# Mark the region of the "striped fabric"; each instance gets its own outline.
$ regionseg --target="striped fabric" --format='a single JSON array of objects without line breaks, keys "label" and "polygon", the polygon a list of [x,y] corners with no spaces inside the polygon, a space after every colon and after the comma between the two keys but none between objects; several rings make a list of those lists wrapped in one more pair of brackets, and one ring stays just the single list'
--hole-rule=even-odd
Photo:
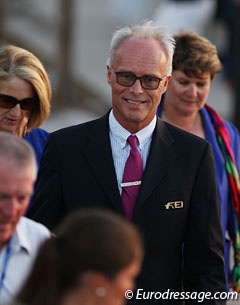
[{"label": "striped fabric", "polygon": [[217,137],[225,162],[226,170],[229,182],[230,189],[232,201],[232,208],[234,215],[234,238],[233,242],[234,254],[234,267],[232,272],[231,283],[231,288],[236,291],[240,293],[240,187],[239,174],[237,168],[234,154],[231,145],[230,140],[230,136],[227,128],[223,120],[214,109],[212,109],[209,105],[205,105],[206,108],[211,118],[211,120],[215,129]]}]

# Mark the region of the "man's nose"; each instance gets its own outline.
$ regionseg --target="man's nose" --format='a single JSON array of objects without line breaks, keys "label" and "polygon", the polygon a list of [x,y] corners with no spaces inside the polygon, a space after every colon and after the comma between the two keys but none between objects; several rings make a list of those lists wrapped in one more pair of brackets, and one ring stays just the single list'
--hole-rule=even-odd
[{"label": "man's nose", "polygon": [[143,90],[140,79],[136,79],[136,81],[134,83],[129,89],[130,92],[136,94],[134,95],[142,94],[143,92]]},{"label": "man's nose", "polygon": [[14,199],[15,198],[11,198],[11,200],[10,198],[4,207],[4,212],[5,216],[11,218],[13,215],[14,217],[14,215],[16,211],[16,203]]}]

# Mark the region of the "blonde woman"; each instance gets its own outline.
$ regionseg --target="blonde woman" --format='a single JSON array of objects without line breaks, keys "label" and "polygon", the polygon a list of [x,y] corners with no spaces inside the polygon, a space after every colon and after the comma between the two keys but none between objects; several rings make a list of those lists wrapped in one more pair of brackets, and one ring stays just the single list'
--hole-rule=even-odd
[{"label": "blonde woman", "polygon": [[11,45],[0,47],[0,131],[4,131],[12,133],[24,138],[33,146],[37,157],[38,165],[40,161],[41,156],[48,132],[40,128],[39,128],[49,115],[52,92],[49,79],[44,67],[40,60],[32,53],[24,49]]}]

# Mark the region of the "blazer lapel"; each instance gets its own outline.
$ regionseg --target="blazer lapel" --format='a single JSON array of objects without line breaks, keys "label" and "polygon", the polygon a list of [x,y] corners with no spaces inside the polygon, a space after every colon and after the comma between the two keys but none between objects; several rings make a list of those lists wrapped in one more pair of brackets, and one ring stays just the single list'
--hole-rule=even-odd
[{"label": "blazer lapel", "polygon": [[111,148],[109,134],[109,124],[108,120],[109,116],[109,112],[107,114],[98,120],[97,120],[95,124],[88,135],[89,141],[89,145],[84,148],[83,151],[91,169],[94,173],[99,182],[100,185],[104,188],[107,195],[112,203],[119,212],[123,213],[123,209],[120,194],[118,188],[117,180],[114,165]]},{"label": "blazer lapel", "polygon": [[173,139],[166,126],[165,123],[158,119],[156,127],[154,131],[152,141],[148,158],[142,181],[141,187],[139,193],[136,203],[135,210],[136,210],[144,204],[155,188],[160,182],[164,177],[168,170],[169,166],[176,158],[176,154],[173,150],[171,146],[173,142]]},{"label": "blazer lapel", "polygon": [[[118,187],[112,154],[109,135],[109,121],[108,123],[109,112],[106,115],[99,119],[98,119],[88,135],[89,141],[89,145],[83,148],[83,151],[91,169],[94,173],[100,184],[104,189],[106,193],[113,205],[120,213],[124,214],[122,203]],[[168,170],[169,166],[176,159],[176,154],[172,148],[173,139],[166,126],[165,123],[158,119],[156,127],[153,136],[148,159],[144,173],[141,186],[134,211],[138,209],[143,204],[144,204],[154,189],[164,177]]]}]

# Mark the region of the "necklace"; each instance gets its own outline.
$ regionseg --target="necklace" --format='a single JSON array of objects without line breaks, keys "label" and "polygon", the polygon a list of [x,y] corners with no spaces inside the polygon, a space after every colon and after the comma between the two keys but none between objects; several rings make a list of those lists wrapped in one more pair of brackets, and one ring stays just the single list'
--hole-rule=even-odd
[{"label": "necklace", "polygon": [[[193,123],[192,122],[192,126],[188,129],[184,129],[189,132],[190,132],[194,129],[197,123],[198,119],[198,112],[196,116],[196,117]],[[168,118],[166,110],[163,109],[162,113],[163,115],[161,116],[165,116],[165,121],[166,121],[171,124],[175,125],[177,125]],[[183,129],[185,128],[183,128],[179,126],[179,127]]]}]

